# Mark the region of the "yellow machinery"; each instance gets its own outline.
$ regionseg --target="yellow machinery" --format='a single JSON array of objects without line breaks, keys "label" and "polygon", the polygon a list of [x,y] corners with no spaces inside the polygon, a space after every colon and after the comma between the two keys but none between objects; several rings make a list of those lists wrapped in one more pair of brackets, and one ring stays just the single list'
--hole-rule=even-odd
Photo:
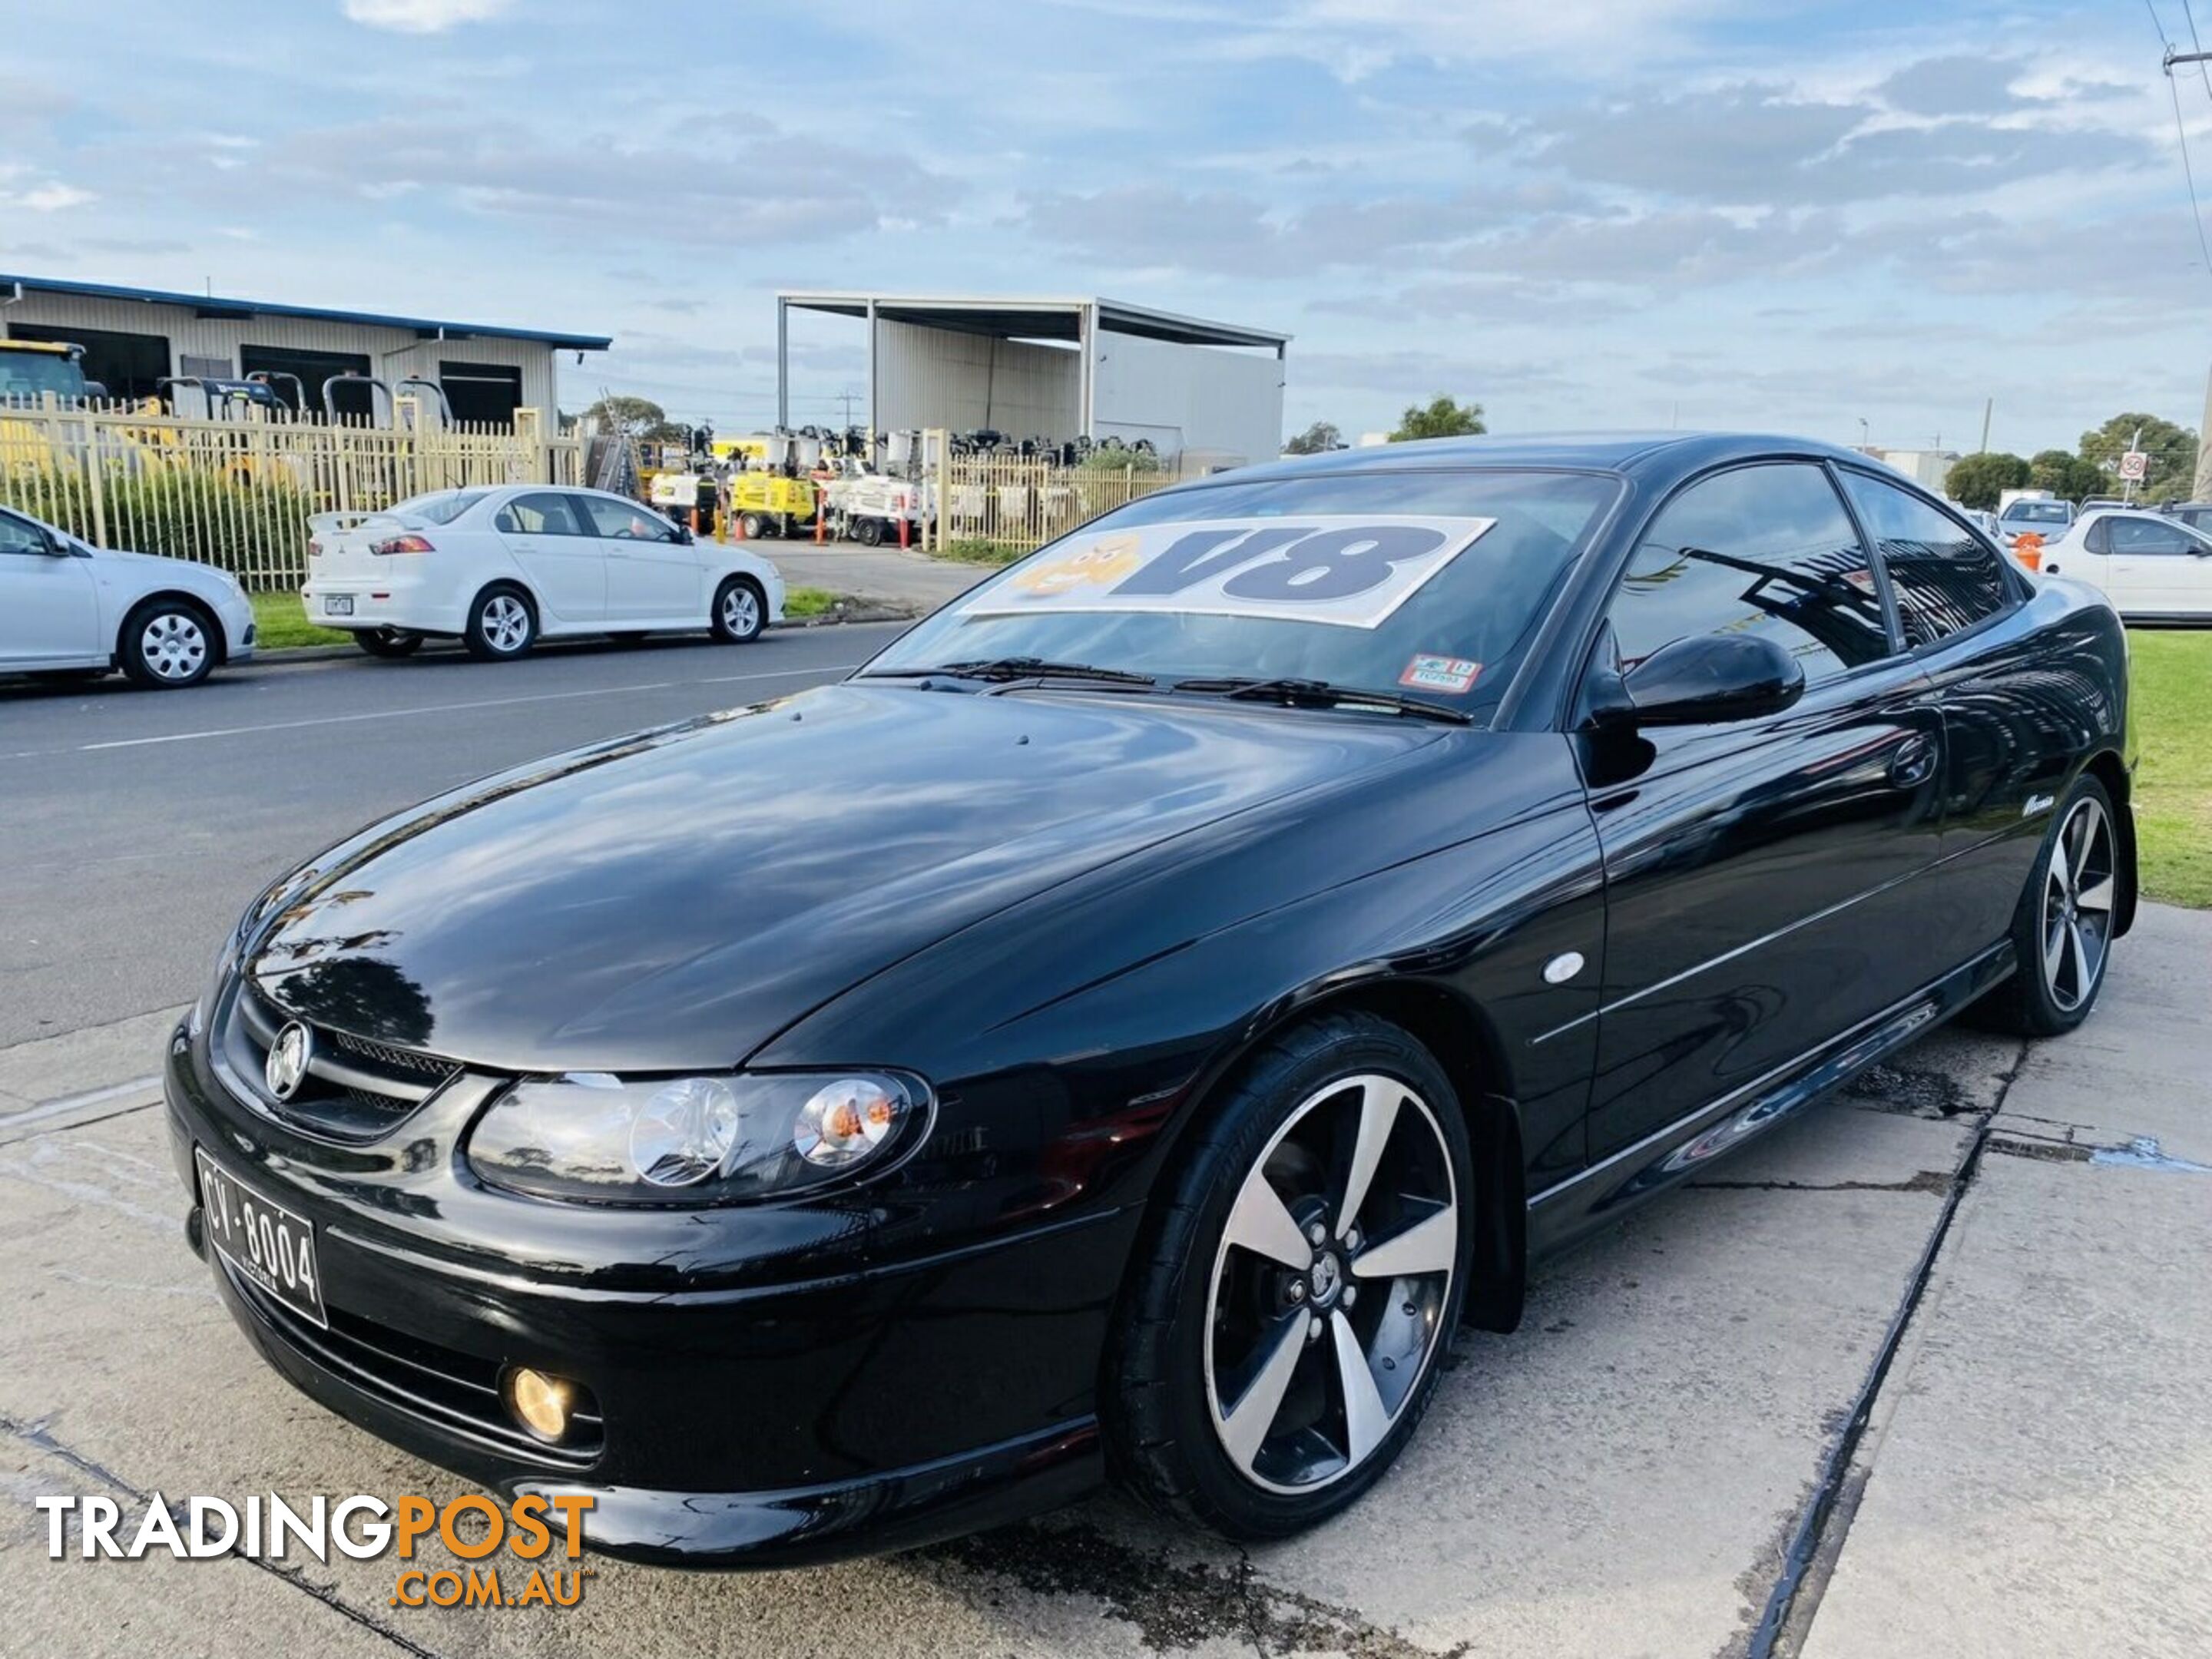
[{"label": "yellow machinery", "polygon": [[739,522],[747,538],[781,535],[812,526],[817,507],[817,484],[813,479],[764,471],[733,472],[726,481],[731,515]]}]

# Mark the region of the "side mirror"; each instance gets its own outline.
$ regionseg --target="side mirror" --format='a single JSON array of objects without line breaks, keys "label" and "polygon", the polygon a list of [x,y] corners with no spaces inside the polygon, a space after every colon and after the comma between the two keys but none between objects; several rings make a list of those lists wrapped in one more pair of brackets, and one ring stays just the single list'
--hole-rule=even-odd
[{"label": "side mirror", "polygon": [[675,540],[677,544],[688,545],[694,544],[696,538],[688,526],[679,524],[675,526]]},{"label": "side mirror", "polygon": [[75,556],[75,550],[67,538],[61,533],[46,529],[43,532],[46,551],[49,556],[67,558]]},{"label": "side mirror", "polygon": [[1638,726],[1723,723],[1778,714],[1794,704],[1806,690],[1802,667],[1790,653],[1773,640],[1753,635],[1704,634],[1677,640],[1651,653],[1622,678],[1625,704],[1616,708],[1616,717]]}]

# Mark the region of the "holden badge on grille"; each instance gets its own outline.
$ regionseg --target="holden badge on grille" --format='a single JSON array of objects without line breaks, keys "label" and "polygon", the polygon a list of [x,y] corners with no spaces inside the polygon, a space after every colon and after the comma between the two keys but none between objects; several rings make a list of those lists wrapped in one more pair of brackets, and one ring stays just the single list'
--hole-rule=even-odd
[{"label": "holden badge on grille", "polygon": [[280,1102],[290,1099],[307,1074],[313,1044],[312,1034],[307,1027],[297,1021],[288,1024],[279,1031],[266,1055],[264,1072],[265,1084],[272,1096]]}]

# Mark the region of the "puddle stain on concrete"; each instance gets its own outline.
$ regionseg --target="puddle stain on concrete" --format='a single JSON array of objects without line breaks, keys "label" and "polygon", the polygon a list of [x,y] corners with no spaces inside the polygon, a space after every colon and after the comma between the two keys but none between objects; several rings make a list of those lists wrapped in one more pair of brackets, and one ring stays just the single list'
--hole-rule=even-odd
[{"label": "puddle stain on concrete", "polygon": [[2129,1167],[2184,1174],[2212,1174],[2212,1166],[2179,1158],[2164,1152],[2156,1136],[2139,1136],[2132,1138],[2124,1147],[2099,1147],[2091,1153],[2090,1161],[2098,1165]]},{"label": "puddle stain on concrete", "polygon": [[1415,1644],[1348,1609],[1264,1582],[1246,1558],[1230,1568],[1175,1561],[1164,1552],[1146,1551],[1113,1539],[1091,1523],[1012,1528],[939,1545],[915,1559],[941,1562],[977,1577],[1010,1582],[1026,1593],[1043,1596],[1090,1595],[1104,1602],[1108,1614],[1132,1625],[1146,1647],[1162,1654],[1190,1650],[1214,1638],[1249,1642],[1265,1653],[1341,1653],[1353,1659],[1459,1659],[1465,1645],[1440,1651]]}]

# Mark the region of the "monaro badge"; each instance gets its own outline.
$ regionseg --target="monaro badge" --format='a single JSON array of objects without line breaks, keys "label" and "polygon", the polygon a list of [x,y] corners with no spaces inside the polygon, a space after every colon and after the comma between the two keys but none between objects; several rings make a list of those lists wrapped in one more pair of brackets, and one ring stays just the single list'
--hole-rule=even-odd
[{"label": "monaro badge", "polygon": [[307,1077],[313,1048],[313,1035],[307,1027],[295,1020],[282,1028],[270,1048],[264,1060],[264,1081],[270,1094],[279,1102],[290,1100]]}]

